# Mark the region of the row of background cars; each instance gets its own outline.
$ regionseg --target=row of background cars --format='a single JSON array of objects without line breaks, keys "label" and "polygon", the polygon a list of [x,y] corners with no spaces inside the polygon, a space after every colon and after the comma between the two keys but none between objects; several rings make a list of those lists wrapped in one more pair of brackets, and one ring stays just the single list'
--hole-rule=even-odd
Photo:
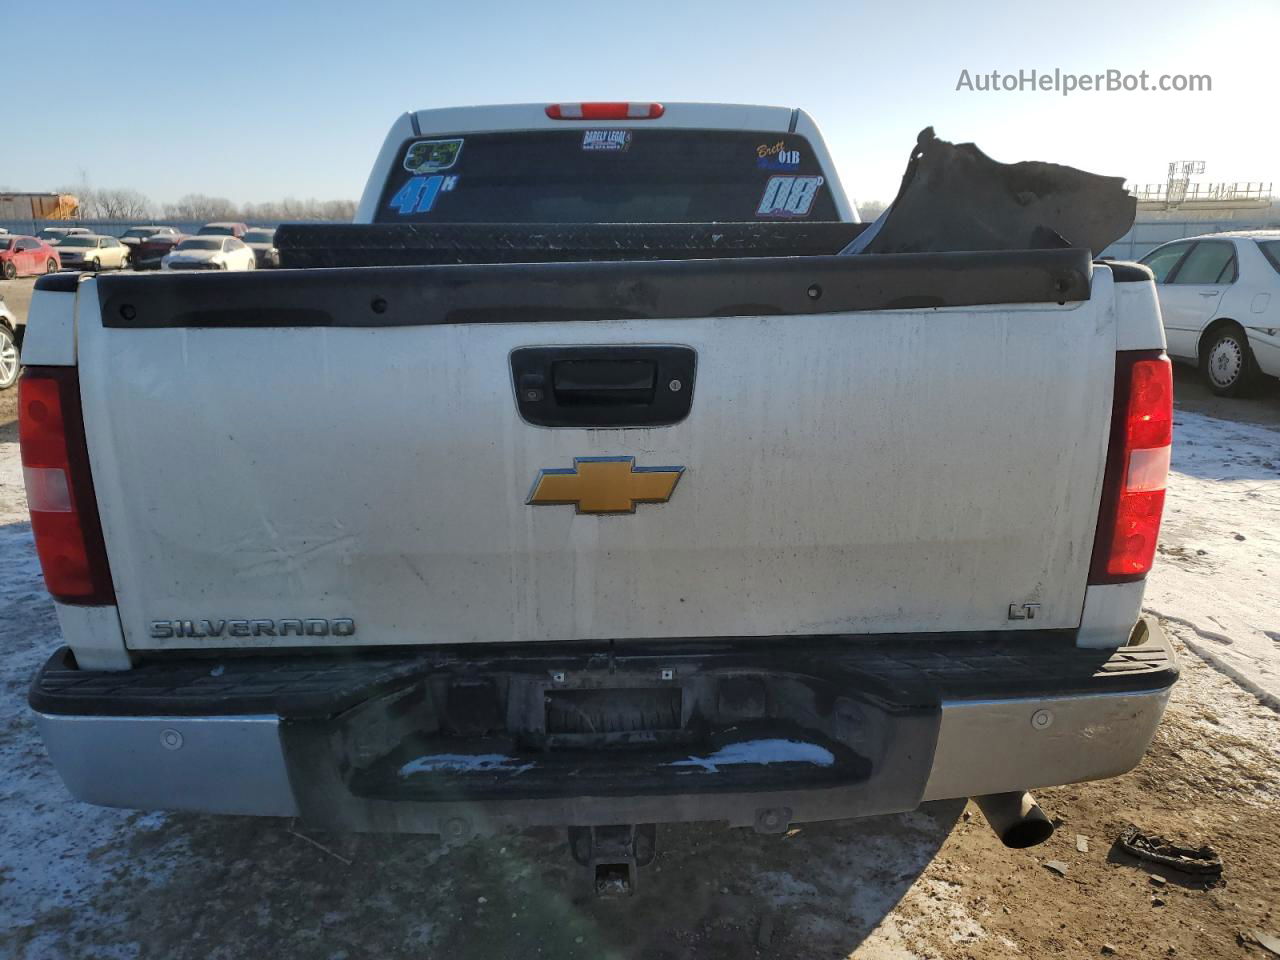
[{"label": "row of background cars", "polygon": [[[275,228],[250,227],[240,222],[212,222],[203,226],[191,237],[171,226],[141,225],[129,228],[120,238],[96,234],[84,227],[50,226],[33,236],[12,234],[0,229],[0,279],[11,280],[24,276],[36,276],[67,270],[95,272],[108,269],[223,270],[249,270],[280,265],[279,251],[274,244]],[[20,352],[25,326],[6,306],[0,292],[0,391],[16,384],[21,363]]]},{"label": "row of background cars", "polygon": [[120,238],[95,234],[85,227],[50,226],[33,236],[0,233],[0,278],[11,280],[21,276],[40,275],[64,269],[95,271],[111,269],[203,269],[244,270],[279,266],[279,253],[274,244],[275,228],[251,227],[241,222],[215,222],[206,224],[192,237],[171,226],[141,225],[129,228]]}]

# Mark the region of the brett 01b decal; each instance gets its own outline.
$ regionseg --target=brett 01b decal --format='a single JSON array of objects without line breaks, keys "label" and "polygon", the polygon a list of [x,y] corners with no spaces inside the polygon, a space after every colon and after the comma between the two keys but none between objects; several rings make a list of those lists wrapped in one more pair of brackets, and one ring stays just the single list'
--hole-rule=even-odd
[{"label": "brett 01b decal", "polygon": [[412,173],[434,173],[452,168],[456,162],[464,144],[463,138],[419,141],[408,146],[403,163],[404,169]]},{"label": "brett 01b decal", "polygon": [[800,149],[788,149],[784,141],[780,140],[773,144],[762,144],[757,147],[757,155],[756,166],[761,169],[783,171],[793,171],[798,170],[801,160]]},{"label": "brett 01b decal", "polygon": [[824,184],[824,176],[771,176],[767,183],[757,211],[757,216],[772,217],[803,217],[809,214],[818,190]]}]

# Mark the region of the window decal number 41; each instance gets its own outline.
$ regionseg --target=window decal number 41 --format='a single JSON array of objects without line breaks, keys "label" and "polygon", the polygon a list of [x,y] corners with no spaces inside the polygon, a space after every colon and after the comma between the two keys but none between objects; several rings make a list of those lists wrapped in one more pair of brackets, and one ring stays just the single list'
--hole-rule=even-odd
[{"label": "window decal number 41", "polygon": [[757,211],[757,216],[790,217],[802,217],[808,215],[819,188],[824,182],[824,176],[771,176],[767,183]]},{"label": "window decal number 41", "polygon": [[448,176],[435,175],[431,176],[413,176],[404,185],[391,199],[389,206],[399,211],[401,215],[431,212],[440,193],[452,191],[457,184],[458,176],[454,175]]}]

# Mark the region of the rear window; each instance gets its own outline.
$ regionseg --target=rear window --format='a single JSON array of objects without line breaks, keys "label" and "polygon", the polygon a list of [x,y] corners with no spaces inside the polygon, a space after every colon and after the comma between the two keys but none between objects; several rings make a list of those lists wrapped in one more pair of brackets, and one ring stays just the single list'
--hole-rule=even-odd
[{"label": "rear window", "polygon": [[1274,269],[1280,273],[1280,240],[1257,241],[1264,255]]},{"label": "rear window", "polygon": [[1141,263],[1152,269],[1156,283],[1164,283],[1173,267],[1178,263],[1191,247],[1191,243],[1177,243],[1159,248],[1141,259]]},{"label": "rear window", "polygon": [[223,246],[223,241],[219,239],[206,239],[193,238],[182,241],[174,249],[178,251],[197,250],[221,250]]},{"label": "rear window", "polygon": [[231,226],[215,225],[205,225],[199,229],[198,235],[225,236],[233,236],[234,230]]},{"label": "rear window", "polygon": [[1200,241],[1195,247],[1178,269],[1172,280],[1173,284],[1188,284],[1209,285],[1233,282],[1235,278],[1234,246],[1228,242],[1216,242]]},{"label": "rear window", "polygon": [[374,222],[480,223],[485,222],[544,222],[551,223],[764,221],[790,219],[839,220],[823,170],[805,137],[774,132],[572,127],[562,130],[423,137],[405,141],[384,189]]}]

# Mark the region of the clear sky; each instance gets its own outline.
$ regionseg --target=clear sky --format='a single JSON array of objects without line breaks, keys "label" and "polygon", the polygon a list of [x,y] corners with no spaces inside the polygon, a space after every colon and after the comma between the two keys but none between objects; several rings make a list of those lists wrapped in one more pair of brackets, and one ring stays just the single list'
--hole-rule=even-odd
[{"label": "clear sky", "polygon": [[[86,179],[94,187],[133,187],[162,202],[195,191],[253,203],[285,197],[357,198],[389,123],[405,109],[481,103],[599,100],[706,100],[803,106],[822,127],[849,193],[857,199],[891,199],[917,130],[932,123],[944,139],[973,141],[998,160],[1048,159],[1142,182],[1162,182],[1169,159],[1203,159],[1208,180],[1269,180],[1280,189],[1280,126],[1276,119],[1276,62],[1280,54],[1280,0],[1202,0],[1041,2],[796,0],[647,0],[643,3],[386,0],[140,0],[124,4],[66,1],[52,20],[34,5],[4,0],[0,124],[0,188],[44,191]],[[961,72],[1055,70],[1082,74],[1107,71],[1211,75],[1213,92],[957,92]]]}]

